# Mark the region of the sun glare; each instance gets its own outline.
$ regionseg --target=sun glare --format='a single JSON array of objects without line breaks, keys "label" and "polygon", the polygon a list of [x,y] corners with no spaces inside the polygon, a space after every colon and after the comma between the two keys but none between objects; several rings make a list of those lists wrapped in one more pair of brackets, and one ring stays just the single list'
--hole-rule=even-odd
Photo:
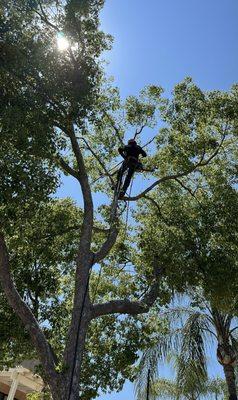
[{"label": "sun glare", "polygon": [[57,46],[60,51],[63,51],[68,49],[70,44],[69,45],[69,41],[66,39],[67,38],[62,35],[64,34],[59,34],[57,37]]}]

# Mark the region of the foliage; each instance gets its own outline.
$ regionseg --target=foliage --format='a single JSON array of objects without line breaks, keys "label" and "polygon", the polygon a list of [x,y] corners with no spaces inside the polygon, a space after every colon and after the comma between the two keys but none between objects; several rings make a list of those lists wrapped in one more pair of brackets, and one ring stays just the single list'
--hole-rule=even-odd
[{"label": "foliage", "polygon": [[[200,293],[193,293],[190,293],[191,300],[189,305],[179,306],[175,308],[168,308],[160,317],[164,315],[168,323],[169,328],[168,333],[160,336],[158,343],[144,351],[138,366],[136,376],[136,391],[138,399],[142,399],[148,382],[148,370],[150,370],[150,379],[153,385],[152,398],[157,396],[160,390],[172,398],[181,397],[195,399],[202,395],[206,394],[206,390],[214,390],[214,385],[208,380],[207,365],[209,344],[212,343],[217,347],[217,361],[224,366],[228,364],[234,366],[237,360],[238,353],[237,340],[235,332],[237,328],[237,317],[220,312],[209,304]],[[171,361],[173,360],[174,367],[176,374],[176,378],[174,384],[158,379],[158,363]],[[223,384],[224,392],[229,392],[229,383],[228,381]],[[220,348],[225,349],[220,356]],[[218,390],[217,395],[221,393]]]},{"label": "foliage", "polygon": [[193,392],[187,393],[183,393],[183,389],[178,387],[172,380],[162,379],[157,380],[153,388],[156,397],[163,399],[184,399],[193,400],[198,399],[209,398],[219,400],[217,399],[227,400],[228,396],[225,383],[220,377],[215,379],[209,380],[205,382],[203,387],[201,387],[198,395],[191,393]]},{"label": "foliage", "polygon": [[27,395],[26,399],[29,400],[51,400],[51,397],[49,392],[45,392],[41,393],[37,392],[32,392],[34,393],[27,394]]},{"label": "foliage", "polygon": [[[78,232],[81,228],[82,210],[69,199],[61,200],[52,199],[48,204],[42,203],[33,218],[20,220],[18,228],[15,223],[13,234],[9,239],[9,248],[11,252],[11,263],[15,281],[19,291],[41,325],[56,354],[60,359],[64,346],[72,307],[73,289],[74,260],[77,253],[77,244]],[[143,349],[155,332],[150,322],[142,318],[129,318],[121,319],[112,315],[99,320],[93,321],[88,335],[87,352],[85,356],[82,383],[85,398],[94,398],[99,388],[104,391],[121,389],[126,378],[132,378],[132,373],[130,367],[138,357],[137,353],[138,349]],[[37,357],[29,341],[29,337],[22,325],[11,311],[1,292],[1,349],[1,366],[11,366],[24,359]],[[106,265],[99,282],[99,277],[96,271],[92,273],[91,286],[92,295],[102,299],[111,292],[112,297],[118,296],[132,293],[133,283],[129,273],[122,273],[116,278],[120,269],[120,253],[116,247],[111,256],[113,263],[109,269]],[[155,330],[160,331],[164,327],[158,323]],[[98,237],[106,234],[99,230]],[[120,285],[115,287],[115,278]],[[9,329],[12,333],[9,341]],[[98,223],[98,228],[103,224]]]},{"label": "foliage", "polygon": [[[74,287],[75,263],[83,218],[83,207],[76,206],[70,199],[57,200],[53,197],[62,179],[62,173],[73,176],[78,183],[79,164],[75,152],[75,146],[80,149],[88,180],[93,191],[104,193],[103,202],[95,211],[92,250],[96,252],[104,242],[109,229],[111,212],[108,203],[112,198],[111,185],[115,183],[117,148],[127,135],[136,136],[140,143],[146,128],[156,130],[156,138],[148,149],[149,156],[143,165],[152,172],[148,176],[148,192],[139,194],[143,201],[133,211],[128,224],[124,222],[123,204],[119,208],[118,228],[120,232],[112,250],[91,273],[90,292],[92,300],[99,303],[117,299],[139,301],[148,290],[154,278],[154,270],[159,268],[163,273],[159,288],[159,302],[147,318],[106,316],[92,322],[89,331],[82,375],[81,389],[86,399],[95,397],[100,387],[103,391],[121,388],[125,378],[134,378],[130,366],[149,342],[153,344],[166,327],[154,318],[159,306],[169,302],[175,290],[185,292],[188,287],[202,285],[208,298],[226,308],[237,291],[237,206],[237,163],[237,133],[238,87],[234,86],[229,92],[203,92],[188,78],[176,86],[170,99],[162,97],[162,88],[153,85],[147,87],[137,96],[130,96],[123,103],[117,90],[104,76],[101,59],[102,52],[110,48],[111,38],[99,30],[99,14],[104,2],[100,0],[78,1],[10,1],[0,0],[1,57],[0,82],[0,131],[1,135],[0,158],[0,210],[1,230],[6,236],[12,272],[17,289],[34,314],[59,360],[57,368],[62,370],[61,359],[71,317]],[[1,291],[0,295],[1,307],[1,362],[6,365],[12,365],[16,359],[34,354],[28,335],[18,320],[13,317]],[[60,52],[57,46],[57,37],[62,36],[69,41],[68,50]],[[82,191],[78,192],[78,204],[82,205]],[[157,132],[159,118],[164,126]],[[10,328],[12,335],[10,341],[7,334]],[[154,186],[150,187],[151,179],[156,180]],[[226,274],[227,280],[220,279]]]},{"label": "foliage", "polygon": [[[140,225],[138,239],[138,244],[140,251],[138,259],[142,269],[147,265],[148,275],[155,257],[159,260],[160,265],[164,268],[164,286],[167,293],[172,294],[175,290],[179,292],[186,292],[190,287],[202,286],[208,298],[220,308],[229,311],[230,306],[234,303],[237,287],[237,275],[238,271],[237,264],[237,209],[238,195],[235,187],[236,177],[234,170],[220,170],[221,166],[217,163],[206,170],[201,177],[194,177],[186,183],[185,180],[174,183],[164,184],[152,197],[147,204],[143,204],[137,215]],[[226,280],[221,278],[226,275]]]}]

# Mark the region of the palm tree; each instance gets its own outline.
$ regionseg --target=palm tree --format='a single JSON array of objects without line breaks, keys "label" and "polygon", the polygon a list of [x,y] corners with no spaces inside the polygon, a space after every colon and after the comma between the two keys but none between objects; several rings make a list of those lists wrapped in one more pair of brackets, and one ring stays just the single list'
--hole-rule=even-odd
[{"label": "palm tree", "polygon": [[208,380],[204,386],[200,388],[200,393],[198,394],[191,390],[191,393],[184,393],[178,386],[176,381],[165,379],[159,378],[153,386],[153,392],[155,396],[162,400],[164,399],[169,400],[198,400],[201,398],[208,398],[218,400],[227,400],[228,398],[226,389],[226,385],[225,381],[220,378],[212,379],[213,380]]},{"label": "palm tree", "polygon": [[[143,353],[139,364],[136,382],[136,391],[138,400],[144,399],[144,388],[146,383],[147,372],[149,368],[151,372],[151,381],[155,382],[157,378],[157,366],[159,361],[165,361],[169,355],[176,354],[176,385],[182,394],[188,397],[189,394],[193,394],[193,399],[197,398],[208,381],[207,366],[207,347],[209,340],[215,342],[217,349],[217,360],[222,365],[229,396],[229,400],[237,400],[237,391],[235,375],[235,368],[238,358],[238,341],[235,335],[237,318],[230,314],[223,313],[213,306],[211,306],[200,297],[195,307],[192,301],[189,307],[182,307],[171,309],[163,314],[167,319],[169,326],[168,334],[161,336],[157,344]],[[156,395],[152,393],[150,400],[156,398]]]}]

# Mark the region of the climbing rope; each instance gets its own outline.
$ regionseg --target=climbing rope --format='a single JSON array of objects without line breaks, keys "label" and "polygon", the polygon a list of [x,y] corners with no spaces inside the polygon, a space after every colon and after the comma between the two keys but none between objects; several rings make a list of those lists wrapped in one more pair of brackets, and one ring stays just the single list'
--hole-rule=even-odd
[{"label": "climbing rope", "polygon": [[[123,163],[123,160],[121,161],[112,167],[108,172],[109,174],[113,175],[117,172],[116,169],[113,173],[112,171],[117,168],[117,167]],[[96,179],[91,182],[91,184],[93,184],[97,182],[97,181],[107,175],[104,174],[106,173],[103,173],[99,175]]]},{"label": "climbing rope", "polygon": [[67,400],[71,400],[70,399],[72,388],[73,381],[75,366],[76,366],[77,350],[77,345],[79,337],[81,324],[86,298],[88,290],[90,278],[94,261],[94,256],[89,270],[87,282],[85,290],[83,297],[82,305],[80,313],[78,326],[76,338],[74,355],[72,371],[70,379],[69,392]]},{"label": "climbing rope", "polygon": [[[129,214],[129,201],[127,201],[127,207],[126,214],[125,225],[124,236],[123,241],[124,241],[127,235],[128,222]],[[129,191],[129,197],[131,197],[131,193],[134,179],[134,175],[131,180]]]},{"label": "climbing rope", "polygon": [[98,291],[99,286],[101,278],[102,272],[102,265],[101,263],[100,268],[97,281],[93,296],[92,297],[92,303],[94,304]]},{"label": "climbing rope", "polygon": [[[97,281],[95,290],[93,296],[92,302],[94,303],[95,300],[97,295],[102,273],[102,265],[100,265],[100,268]],[[129,218],[129,201],[127,201],[126,214],[125,223],[124,236],[122,240],[124,241],[126,237],[127,233],[128,222]],[[130,184],[129,195],[130,198],[131,194],[133,183],[134,177],[133,177]],[[118,272],[118,273],[115,278],[117,279],[120,274],[125,268],[126,265],[124,265]],[[120,187],[118,184],[119,188],[117,187],[118,191],[120,188]]]},{"label": "climbing rope", "polygon": [[146,400],[149,400],[150,394],[150,374],[151,372],[149,367],[147,377],[147,391]]}]

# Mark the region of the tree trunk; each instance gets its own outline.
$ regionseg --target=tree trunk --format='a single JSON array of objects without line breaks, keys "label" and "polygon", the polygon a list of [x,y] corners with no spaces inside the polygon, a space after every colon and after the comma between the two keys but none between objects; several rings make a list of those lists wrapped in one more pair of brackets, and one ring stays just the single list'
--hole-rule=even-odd
[{"label": "tree trunk", "polygon": [[83,318],[79,327],[79,332],[77,341],[77,345],[75,342],[75,348],[72,352],[70,356],[70,364],[66,366],[66,371],[62,371],[58,376],[57,382],[54,380],[50,381],[48,380],[52,397],[53,400],[80,400],[79,391],[80,387],[81,375],[81,368],[83,359],[83,355],[85,347],[86,336],[90,320],[88,312],[84,318]]},{"label": "tree trunk", "polygon": [[223,365],[224,375],[225,373],[226,382],[228,389],[229,396],[229,400],[237,400],[237,395],[235,379],[234,367],[231,365]]}]

